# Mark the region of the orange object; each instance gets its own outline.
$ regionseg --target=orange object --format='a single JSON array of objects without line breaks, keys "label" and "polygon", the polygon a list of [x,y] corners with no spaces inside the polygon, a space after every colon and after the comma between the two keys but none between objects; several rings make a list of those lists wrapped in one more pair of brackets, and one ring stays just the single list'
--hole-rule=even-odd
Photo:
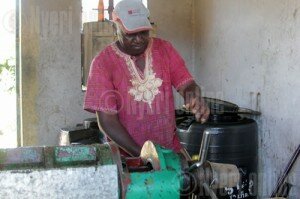
[{"label": "orange object", "polygon": [[99,0],[98,5],[98,21],[104,21],[104,5],[103,0]]}]

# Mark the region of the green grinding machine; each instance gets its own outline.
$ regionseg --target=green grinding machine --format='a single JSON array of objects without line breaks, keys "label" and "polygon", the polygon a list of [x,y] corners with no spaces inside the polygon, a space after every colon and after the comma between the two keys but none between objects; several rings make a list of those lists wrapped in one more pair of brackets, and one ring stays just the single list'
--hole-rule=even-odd
[{"label": "green grinding machine", "polygon": [[122,197],[128,199],[140,199],[144,198],[163,199],[187,198],[207,196],[211,198],[217,198],[214,192],[214,189],[218,189],[232,187],[236,186],[240,178],[238,169],[235,165],[214,163],[206,161],[206,157],[210,139],[212,133],[208,131],[205,131],[203,138],[199,155],[200,159],[199,161],[188,161],[181,155],[148,141],[144,145],[141,152],[140,158],[127,158],[123,163],[123,167],[118,170],[121,171],[122,193]]},{"label": "green grinding machine", "polygon": [[187,160],[180,154],[175,153],[171,150],[166,149],[149,141],[146,142],[142,148],[140,157],[134,158],[124,158],[120,155],[119,148],[114,144],[81,145],[69,146],[39,147],[29,147],[10,149],[0,149],[0,183],[2,187],[0,190],[0,198],[99,198],[112,199],[116,198],[129,199],[163,199],[198,198],[205,196],[215,199],[216,197],[214,190],[223,188],[236,186],[240,178],[239,171],[235,165],[225,164],[219,164],[206,161],[207,150],[209,145],[210,136],[213,132],[205,131],[203,138],[199,155],[200,160],[194,161]]}]

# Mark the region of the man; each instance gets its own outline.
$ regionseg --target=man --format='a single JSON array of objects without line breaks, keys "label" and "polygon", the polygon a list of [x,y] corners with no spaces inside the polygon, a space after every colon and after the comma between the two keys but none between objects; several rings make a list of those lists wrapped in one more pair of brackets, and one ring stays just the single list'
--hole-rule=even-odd
[{"label": "man", "polygon": [[149,32],[152,28],[148,19],[149,15],[148,9],[142,4],[140,0],[123,0],[116,5],[113,14],[113,20],[117,28],[118,41],[108,46],[95,57],[92,63],[88,80],[87,89],[84,106],[85,110],[96,113],[101,130],[107,135],[107,137],[116,143],[128,154],[132,156],[139,156],[141,148],[145,141],[150,140],[163,146],[182,153],[187,157],[186,153],[181,146],[175,131],[175,120],[174,101],[172,91],[172,85],[184,98],[186,108],[195,114],[197,121],[205,122],[209,115],[209,110],[201,97],[201,93],[199,88],[186,68],[184,61],[170,43],[161,39],[155,38],[150,38]]}]

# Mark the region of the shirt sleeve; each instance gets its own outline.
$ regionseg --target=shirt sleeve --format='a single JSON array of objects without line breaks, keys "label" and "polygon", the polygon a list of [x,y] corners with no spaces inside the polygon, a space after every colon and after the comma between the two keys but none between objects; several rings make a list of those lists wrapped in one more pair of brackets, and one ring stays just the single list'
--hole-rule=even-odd
[{"label": "shirt sleeve", "polygon": [[94,113],[97,111],[108,112],[113,113],[117,113],[117,92],[114,88],[111,71],[108,69],[112,68],[108,66],[104,62],[102,56],[106,56],[104,54],[100,54],[93,60],[91,65],[88,79],[87,84],[87,89],[85,94],[84,105],[84,109],[90,112]]},{"label": "shirt sleeve", "polygon": [[172,86],[177,90],[182,86],[194,80],[192,76],[189,72],[182,57],[172,45],[171,43],[167,42],[166,41],[165,48],[166,46],[166,51],[169,58],[169,63],[171,80]]}]

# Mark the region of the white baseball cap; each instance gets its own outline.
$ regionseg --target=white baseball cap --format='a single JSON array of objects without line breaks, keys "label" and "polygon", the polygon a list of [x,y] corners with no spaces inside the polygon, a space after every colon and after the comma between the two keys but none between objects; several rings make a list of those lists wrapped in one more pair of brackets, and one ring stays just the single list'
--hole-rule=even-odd
[{"label": "white baseball cap", "polygon": [[113,21],[118,22],[123,26],[125,32],[129,34],[152,29],[152,27],[148,18],[150,14],[149,10],[145,7],[141,0],[121,0],[116,6],[113,12]]}]

